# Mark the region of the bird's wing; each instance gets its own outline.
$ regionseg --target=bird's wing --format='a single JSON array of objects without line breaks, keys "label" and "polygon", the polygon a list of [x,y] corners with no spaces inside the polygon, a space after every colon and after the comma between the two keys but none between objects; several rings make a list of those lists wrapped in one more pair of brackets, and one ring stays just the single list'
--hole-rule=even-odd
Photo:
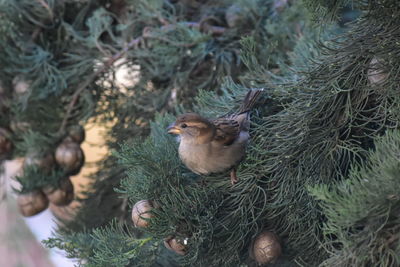
[{"label": "bird's wing", "polygon": [[240,133],[240,124],[237,120],[229,118],[225,118],[223,117],[217,119],[213,121],[214,124],[216,129],[216,133],[214,139],[214,141],[225,146],[231,145],[233,143]]}]

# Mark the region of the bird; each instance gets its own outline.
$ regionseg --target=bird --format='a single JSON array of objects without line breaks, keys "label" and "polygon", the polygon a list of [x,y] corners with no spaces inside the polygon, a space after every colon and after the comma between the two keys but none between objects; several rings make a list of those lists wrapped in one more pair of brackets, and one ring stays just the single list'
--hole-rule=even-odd
[{"label": "bird", "polygon": [[236,168],[245,157],[247,145],[250,138],[249,132],[250,124],[250,113],[264,89],[250,89],[246,95],[241,105],[237,111],[223,115],[215,119],[208,119],[196,113],[186,113],[178,116],[175,122],[170,125],[167,129],[168,133],[178,135],[179,144],[178,153],[181,160],[188,169],[197,174],[202,175],[206,175],[230,171],[230,176],[232,185],[238,182]]}]

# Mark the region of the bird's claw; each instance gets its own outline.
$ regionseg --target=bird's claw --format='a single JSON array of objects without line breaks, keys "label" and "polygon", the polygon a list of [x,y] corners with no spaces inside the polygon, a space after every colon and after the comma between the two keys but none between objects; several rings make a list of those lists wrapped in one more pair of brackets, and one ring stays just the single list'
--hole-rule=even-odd
[{"label": "bird's claw", "polygon": [[231,184],[233,185],[237,183],[238,182],[238,178],[236,174],[236,171],[237,170],[233,169],[230,174],[231,180]]}]

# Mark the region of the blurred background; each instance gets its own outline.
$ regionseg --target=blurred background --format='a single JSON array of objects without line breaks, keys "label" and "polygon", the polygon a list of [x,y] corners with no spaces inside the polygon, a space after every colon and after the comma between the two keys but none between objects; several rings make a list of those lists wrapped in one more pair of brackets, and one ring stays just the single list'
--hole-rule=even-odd
[{"label": "blurred background", "polygon": [[[40,241],[50,238],[57,227],[56,219],[55,215],[62,218],[69,219],[65,216],[79,207],[78,201],[73,201],[69,206],[57,206],[50,204],[49,209],[31,217],[23,217],[18,210],[15,193],[12,188],[19,188],[19,184],[13,179],[20,172],[23,165],[23,158],[4,161],[3,166],[5,170],[1,178],[3,185],[0,190],[7,190],[7,192],[3,192],[6,201],[0,201],[0,239],[0,266],[5,267],[70,267],[74,266],[74,260],[66,257],[63,251],[56,249],[47,249]],[[104,129],[100,126],[95,124],[89,123],[85,128],[87,136],[82,148],[86,156],[87,162],[79,174],[71,178],[76,195],[82,197],[82,189],[89,184],[89,180],[86,176],[96,171],[96,166],[90,163],[99,160],[107,153],[102,136]]]}]

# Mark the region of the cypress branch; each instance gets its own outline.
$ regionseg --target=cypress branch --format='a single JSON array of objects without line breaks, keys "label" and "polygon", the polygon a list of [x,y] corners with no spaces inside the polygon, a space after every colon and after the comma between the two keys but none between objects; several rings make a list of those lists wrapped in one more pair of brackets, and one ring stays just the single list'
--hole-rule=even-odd
[{"label": "cypress branch", "polygon": [[342,182],[331,185],[322,185],[310,189],[312,194],[318,199],[327,219],[322,229],[324,234],[325,247],[331,256],[321,266],[330,266],[334,265],[343,266],[396,266],[400,265],[399,252],[399,234],[400,224],[398,213],[400,208],[399,195],[399,163],[400,131],[389,131],[383,136],[376,139],[375,144],[376,148],[368,152],[366,163],[354,164],[347,178]]}]

